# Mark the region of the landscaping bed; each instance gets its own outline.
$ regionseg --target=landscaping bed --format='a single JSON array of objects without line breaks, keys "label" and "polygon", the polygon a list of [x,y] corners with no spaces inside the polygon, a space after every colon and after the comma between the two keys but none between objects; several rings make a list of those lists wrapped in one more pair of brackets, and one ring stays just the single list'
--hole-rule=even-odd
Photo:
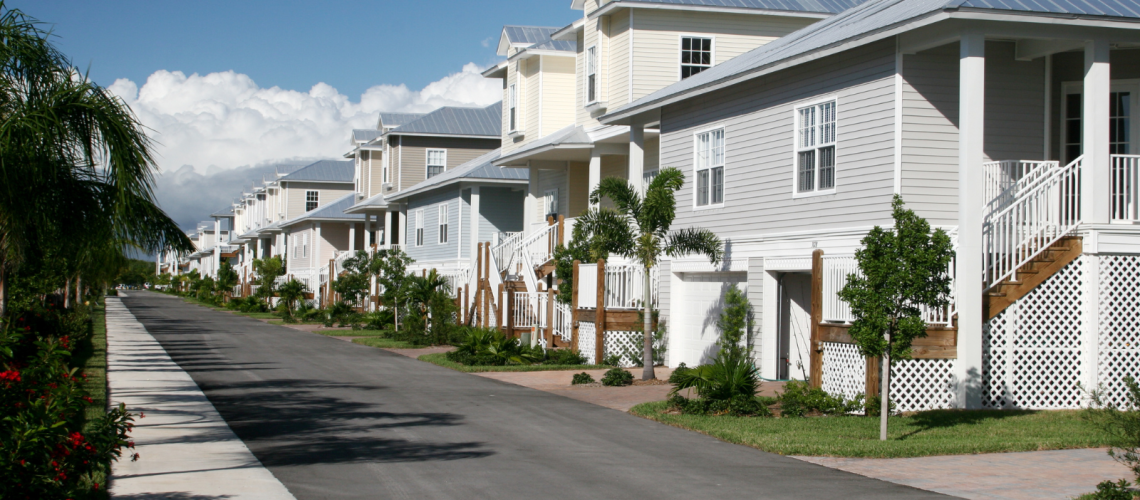
[{"label": "landscaping bed", "polygon": [[73,354],[74,364],[86,377],[80,385],[87,394],[93,400],[93,404],[85,408],[85,416],[88,421],[101,417],[107,412],[107,332],[105,318],[105,306],[93,304],[89,307],[92,323],[92,336],[78,343]]},{"label": "landscaping bed", "polygon": [[[377,348],[396,349],[413,349],[417,347],[407,342],[383,337],[362,337],[352,339],[353,343]],[[320,332],[326,335],[332,334]],[[343,335],[347,337],[349,335]],[[425,348],[428,346],[422,346]]]},{"label": "landscaping bed", "polygon": [[922,412],[906,416],[894,416],[889,419],[889,441],[878,440],[879,419],[855,416],[787,418],[688,415],[669,410],[667,401],[638,404],[630,413],[673,426],[695,431],[726,441],[784,455],[890,458],[942,455],[1032,451],[1059,449],[1103,447],[1114,444],[1108,436],[1081,419],[1078,411],[944,410]]},{"label": "landscaping bed", "polygon": [[434,353],[420,356],[417,359],[462,372],[516,372],[539,371],[572,370],[582,370],[605,369],[610,367],[602,365],[558,365],[542,364],[483,366],[471,366],[458,363],[448,360],[445,353]]}]

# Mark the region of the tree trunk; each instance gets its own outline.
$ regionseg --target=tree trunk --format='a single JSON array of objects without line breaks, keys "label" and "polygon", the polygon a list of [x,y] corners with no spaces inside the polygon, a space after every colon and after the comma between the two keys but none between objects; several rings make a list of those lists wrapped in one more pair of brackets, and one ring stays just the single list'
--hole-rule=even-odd
[{"label": "tree trunk", "polygon": [[77,275],[76,280],[76,293],[75,295],[77,304],[83,304],[83,299],[82,280],[81,275]]},{"label": "tree trunk", "polygon": [[70,308],[71,288],[71,279],[69,278],[65,281],[64,294],[64,299],[63,308],[66,309]]},{"label": "tree trunk", "polygon": [[880,399],[881,404],[880,421],[880,439],[885,442],[888,437],[889,398],[890,376],[890,350],[889,333],[888,336],[888,350],[882,354],[881,370]]},{"label": "tree trunk", "polygon": [[644,338],[643,363],[643,380],[655,380],[653,352],[652,344],[653,340],[653,333],[651,329],[652,316],[651,297],[651,278],[650,267],[646,267],[644,274],[643,330]]},{"label": "tree trunk", "polygon": [[7,275],[3,262],[0,262],[0,323],[2,323],[6,317],[6,309],[8,301],[8,288],[6,279]]}]

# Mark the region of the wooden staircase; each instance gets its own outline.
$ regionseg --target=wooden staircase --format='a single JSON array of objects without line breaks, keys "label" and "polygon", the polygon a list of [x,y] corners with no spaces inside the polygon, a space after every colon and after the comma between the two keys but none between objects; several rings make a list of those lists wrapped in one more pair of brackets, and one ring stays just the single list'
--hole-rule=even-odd
[{"label": "wooden staircase", "polygon": [[1041,252],[1027,264],[1017,270],[1017,280],[1007,279],[995,284],[983,294],[983,309],[984,317],[987,321],[995,317],[1019,299],[1023,297],[1053,275],[1080,256],[1082,252],[1082,242],[1080,237],[1071,236],[1062,238]]}]

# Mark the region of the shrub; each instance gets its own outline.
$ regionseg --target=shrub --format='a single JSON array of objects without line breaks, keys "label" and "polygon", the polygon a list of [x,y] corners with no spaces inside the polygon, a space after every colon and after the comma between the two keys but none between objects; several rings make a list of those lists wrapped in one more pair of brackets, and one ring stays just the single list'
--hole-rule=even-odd
[{"label": "shrub", "polygon": [[579,365],[588,363],[586,357],[569,349],[547,349],[544,354],[545,358],[542,364],[553,365]]},{"label": "shrub", "polygon": [[[872,417],[877,417],[881,416],[881,396],[877,394],[867,397],[863,406],[865,416]],[[889,408],[890,414],[897,414],[895,402],[891,401],[889,402],[890,410]],[[856,396],[856,400],[858,400],[864,396],[861,394]]]},{"label": "shrub", "polygon": [[779,395],[782,417],[801,417],[813,414],[834,415],[844,415],[863,410],[863,403],[861,395],[852,400],[847,400],[839,395],[831,395],[819,388],[811,388],[807,382],[799,381],[788,381],[785,386],[785,392]]},{"label": "shrub", "polygon": [[685,363],[680,363],[670,376],[668,382],[672,384],[677,384],[687,376],[692,370],[691,368],[687,367]]},{"label": "shrub", "polygon": [[735,349],[721,349],[712,363],[687,370],[676,377],[676,385],[671,393],[675,394],[680,390],[691,388],[695,389],[699,397],[719,401],[726,401],[738,396],[753,398],[760,384],[758,371],[744,351]]},{"label": "shrub", "polygon": [[572,380],[572,385],[578,385],[594,383],[595,380],[589,373],[583,372],[582,373],[574,374]]},{"label": "shrub", "polygon": [[373,330],[387,330],[394,324],[394,313],[390,310],[384,309],[365,314],[361,321],[366,329]]},{"label": "shrub", "polygon": [[605,373],[601,381],[602,384],[606,386],[624,386],[632,384],[634,376],[629,372],[620,368],[612,368]]},{"label": "shrub", "polygon": [[507,338],[499,330],[491,328],[468,328],[462,341],[457,344],[457,350],[447,353],[447,360],[471,366],[500,366],[510,364],[531,364],[542,361],[541,355],[537,355],[529,346],[525,347],[520,344],[517,339]]},{"label": "shrub", "polygon": [[1091,402],[1089,407],[1083,410],[1082,417],[1114,438],[1120,444],[1111,448],[1107,453],[1114,459],[1130,469],[1138,481],[1140,481],[1140,385],[1133,377],[1124,377],[1123,382],[1126,389],[1126,404],[1119,406],[1107,400],[1102,390],[1097,390],[1090,393]]},{"label": "shrub", "polygon": [[612,355],[604,356],[601,364],[609,366],[616,367],[620,366],[621,360],[621,355],[615,354],[610,354]]},{"label": "shrub", "polygon": [[1102,482],[1097,485],[1097,491],[1095,492],[1078,497],[1079,500],[1132,500],[1137,497],[1137,493],[1131,490],[1128,481],[1122,479],[1115,483],[1107,480]]},{"label": "shrub", "polygon": [[771,400],[754,397],[750,397],[740,394],[725,400],[718,400],[706,398],[686,398],[674,393],[668,400],[668,405],[670,409],[679,411],[685,414],[708,415],[755,416],[772,416],[768,406]]}]

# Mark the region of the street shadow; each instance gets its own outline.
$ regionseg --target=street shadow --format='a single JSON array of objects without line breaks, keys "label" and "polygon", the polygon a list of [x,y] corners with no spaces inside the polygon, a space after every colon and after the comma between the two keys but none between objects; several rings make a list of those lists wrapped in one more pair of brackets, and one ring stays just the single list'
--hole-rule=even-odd
[{"label": "street shadow", "polygon": [[194,494],[186,492],[166,492],[164,493],[152,493],[130,494],[125,495],[121,494],[114,495],[115,500],[221,500],[233,498],[233,495],[206,495]]}]

